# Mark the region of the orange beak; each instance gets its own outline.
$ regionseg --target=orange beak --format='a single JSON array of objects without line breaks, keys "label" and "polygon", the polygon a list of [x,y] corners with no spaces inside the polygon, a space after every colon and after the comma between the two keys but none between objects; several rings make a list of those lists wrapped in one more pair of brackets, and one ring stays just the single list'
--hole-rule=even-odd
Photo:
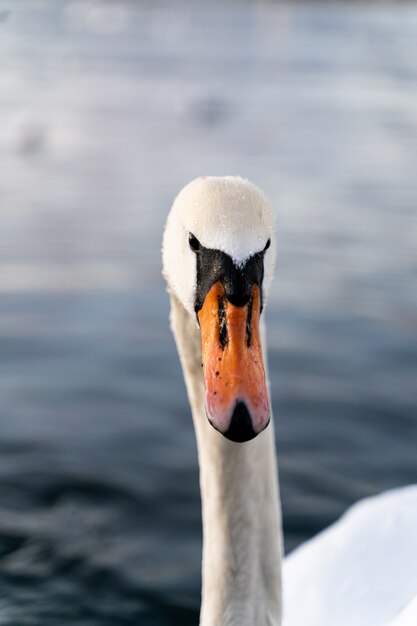
[{"label": "orange beak", "polygon": [[202,347],[202,361],[206,392],[206,410],[209,421],[217,430],[231,440],[240,442],[250,440],[267,427],[270,417],[270,406],[263,361],[259,329],[259,322],[261,305],[259,285],[253,285],[249,302],[244,306],[235,306],[226,299],[224,288],[221,282],[216,282],[210,289],[198,314],[201,331]]}]

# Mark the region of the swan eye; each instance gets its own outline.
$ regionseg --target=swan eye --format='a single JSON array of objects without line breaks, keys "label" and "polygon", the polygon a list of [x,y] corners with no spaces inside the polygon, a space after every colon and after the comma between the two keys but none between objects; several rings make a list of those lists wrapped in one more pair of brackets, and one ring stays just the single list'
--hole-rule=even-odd
[{"label": "swan eye", "polygon": [[191,233],[189,235],[189,244],[191,248],[194,252],[198,252],[200,248],[200,243],[195,236]]},{"label": "swan eye", "polygon": [[271,239],[269,238],[265,246],[263,251],[266,252],[266,250],[270,247],[271,241]]}]

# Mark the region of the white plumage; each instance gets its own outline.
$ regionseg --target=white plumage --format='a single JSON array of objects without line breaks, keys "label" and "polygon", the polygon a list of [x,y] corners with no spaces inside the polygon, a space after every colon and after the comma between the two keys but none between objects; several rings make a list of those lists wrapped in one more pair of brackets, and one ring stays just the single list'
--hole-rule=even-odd
[{"label": "white plumage", "polygon": [[361,501],[349,509],[338,522],[296,550],[284,561],[284,626],[417,626],[417,486],[410,486]]}]

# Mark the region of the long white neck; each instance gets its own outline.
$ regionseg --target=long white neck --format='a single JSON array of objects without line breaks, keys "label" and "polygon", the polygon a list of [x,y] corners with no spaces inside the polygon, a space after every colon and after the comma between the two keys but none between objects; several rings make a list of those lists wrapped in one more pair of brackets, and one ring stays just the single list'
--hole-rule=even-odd
[{"label": "long white neck", "polygon": [[195,426],[199,456],[203,522],[202,604],[200,619],[200,626],[280,626],[281,620],[281,524],[273,423],[253,441],[245,443],[232,443],[214,430],[206,418],[204,403],[204,384],[202,376],[200,334],[195,322],[173,295],[171,301],[171,322],[184,374]]}]

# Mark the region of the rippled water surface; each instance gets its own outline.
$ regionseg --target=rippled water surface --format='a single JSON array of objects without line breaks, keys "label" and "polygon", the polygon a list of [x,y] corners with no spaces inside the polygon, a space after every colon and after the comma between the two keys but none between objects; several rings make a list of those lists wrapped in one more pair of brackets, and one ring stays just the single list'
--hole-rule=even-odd
[{"label": "rippled water surface", "polygon": [[417,480],[416,441],[417,291],[415,287],[417,264],[417,6],[411,5],[224,3],[216,5],[125,2],[51,2],[2,2],[0,8],[0,398],[0,623],[9,626],[189,625],[198,623],[201,538],[197,457],[189,408],[168,321],[169,303],[160,274],[160,240],[165,217],[178,188],[199,174],[241,173],[264,188],[276,206],[279,249],[277,273],[267,311],[270,365],[287,551],[330,523],[358,498]]}]

